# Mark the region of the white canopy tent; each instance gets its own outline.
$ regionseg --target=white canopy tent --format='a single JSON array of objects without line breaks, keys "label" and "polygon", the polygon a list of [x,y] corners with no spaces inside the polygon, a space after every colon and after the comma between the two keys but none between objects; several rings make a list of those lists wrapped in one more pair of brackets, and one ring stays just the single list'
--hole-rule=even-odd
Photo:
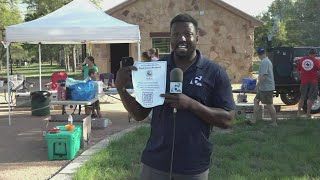
[{"label": "white canopy tent", "polygon": [[[39,44],[39,73],[40,91],[41,89],[41,44],[81,44],[90,43],[94,44],[99,43],[138,43],[138,57],[140,57],[140,35],[139,26],[126,23],[110,16],[93,4],[87,0],[75,0],[61,8],[47,15],[35,20],[7,27],[6,28],[6,41],[5,46],[7,49],[7,77],[9,82],[9,44],[16,42],[20,43]],[[9,125],[11,125],[10,109],[10,97],[9,100]],[[8,85],[8,91],[10,94],[10,89]]]}]

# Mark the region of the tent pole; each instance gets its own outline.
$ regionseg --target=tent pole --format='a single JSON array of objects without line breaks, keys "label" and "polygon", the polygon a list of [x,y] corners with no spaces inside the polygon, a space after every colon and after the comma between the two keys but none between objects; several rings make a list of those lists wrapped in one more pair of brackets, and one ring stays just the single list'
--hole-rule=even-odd
[{"label": "tent pole", "polygon": [[137,56],[138,60],[142,61],[141,60],[141,44],[139,39],[138,44],[138,56],[137,54],[138,58]]},{"label": "tent pole", "polygon": [[41,61],[42,63],[41,56],[41,43],[39,43],[39,89],[41,92],[41,80],[42,82],[41,77]]},{"label": "tent pole", "polygon": [[10,99],[11,95],[10,83],[9,78],[10,80],[9,75],[9,69],[10,63],[9,61],[10,57],[9,48],[10,44],[8,41],[8,44],[5,44],[6,51],[7,67],[7,84],[8,100],[8,116],[9,126],[11,126],[11,97]]}]

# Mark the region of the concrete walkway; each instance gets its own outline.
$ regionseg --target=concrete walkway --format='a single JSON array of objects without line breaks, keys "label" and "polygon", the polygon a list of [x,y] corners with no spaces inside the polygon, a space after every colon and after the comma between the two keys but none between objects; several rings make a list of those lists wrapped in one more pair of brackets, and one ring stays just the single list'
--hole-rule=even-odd
[{"label": "concrete walkway", "polygon": [[[58,172],[70,162],[69,160],[52,161],[48,161],[46,141],[42,138],[42,120],[46,117],[39,117],[31,116],[30,107],[29,109],[23,108],[15,108],[12,113],[12,125],[8,126],[8,106],[5,104],[0,104],[0,174],[0,180],[18,180],[22,179],[43,180],[49,178]],[[85,148],[87,148],[114,134],[143,123],[139,123],[133,120],[129,124],[127,117],[127,113],[120,101],[111,98],[107,98],[107,103],[102,100],[100,102],[103,117],[106,117],[112,121],[111,125],[102,129],[93,129],[91,133],[90,144]],[[61,114],[60,110],[55,110],[50,113],[53,114]],[[85,150],[87,149],[82,149],[80,152]]]}]

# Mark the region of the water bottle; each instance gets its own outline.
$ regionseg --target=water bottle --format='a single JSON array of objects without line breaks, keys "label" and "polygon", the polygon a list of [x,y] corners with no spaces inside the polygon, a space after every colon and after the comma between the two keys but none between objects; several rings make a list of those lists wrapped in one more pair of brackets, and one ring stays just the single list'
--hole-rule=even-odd
[{"label": "water bottle", "polygon": [[73,119],[71,115],[69,115],[68,120],[68,124],[72,124],[71,125],[73,124]]}]

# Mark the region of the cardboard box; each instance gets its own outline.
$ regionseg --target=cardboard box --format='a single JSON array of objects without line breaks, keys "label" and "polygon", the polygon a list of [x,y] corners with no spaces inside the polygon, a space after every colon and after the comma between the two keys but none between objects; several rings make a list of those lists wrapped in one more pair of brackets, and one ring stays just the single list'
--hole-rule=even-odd
[{"label": "cardboard box", "polygon": [[94,81],[95,88],[96,90],[96,94],[100,94],[103,93],[103,89],[104,85],[102,81]]},{"label": "cardboard box", "polygon": [[97,129],[101,128],[105,128],[110,125],[111,125],[111,121],[109,119],[105,118],[96,118],[92,119],[92,128],[97,128]]},{"label": "cardboard box", "polygon": [[[82,136],[81,147],[84,147],[85,144],[89,143],[91,132],[91,116],[85,115],[72,115],[73,119],[73,124],[77,125],[82,127]],[[46,118],[42,121],[42,130],[44,136],[48,130],[56,126],[66,125],[68,123],[68,119],[69,115],[51,115],[50,117]]]},{"label": "cardboard box", "polygon": [[[248,120],[251,120],[253,118],[254,104],[252,103],[236,103],[236,115],[242,117],[243,117]],[[262,119],[263,118],[264,106],[265,105],[258,105],[260,106],[257,116],[258,119]]]}]

